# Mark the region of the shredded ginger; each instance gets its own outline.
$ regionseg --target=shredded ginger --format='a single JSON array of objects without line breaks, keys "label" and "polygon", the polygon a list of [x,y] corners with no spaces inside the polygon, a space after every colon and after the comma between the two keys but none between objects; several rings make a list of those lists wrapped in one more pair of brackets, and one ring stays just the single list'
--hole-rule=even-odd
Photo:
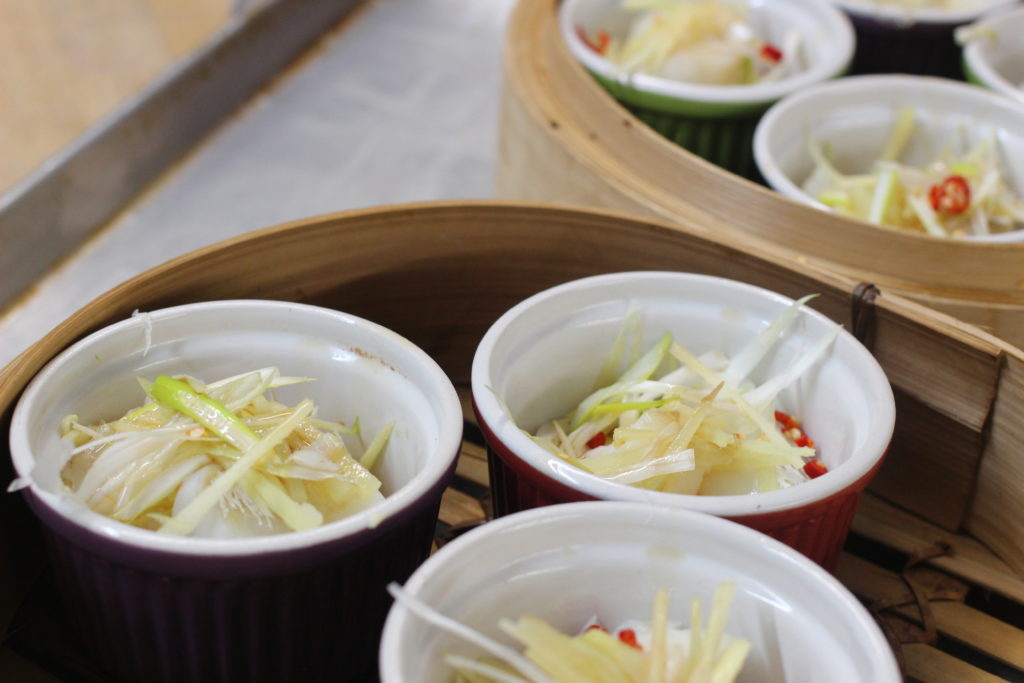
[{"label": "shredded ginger", "polygon": [[747,377],[771,350],[810,296],[794,303],[731,360],[718,350],[697,357],[667,334],[619,376],[614,376],[627,337],[639,335],[642,324],[638,313],[630,314],[596,383],[597,388],[566,416],[543,424],[532,438],[541,446],[572,465],[610,481],[662,492],[708,495],[736,495],[770,491],[795,485],[825,473],[814,446],[795,419],[775,408],[776,396],[810,369],[822,357],[840,331],[838,326],[811,343],[794,363],[756,387]]},{"label": "shredded ginger", "polygon": [[608,683],[731,683],[739,673],[749,652],[750,642],[725,634],[725,625],[734,590],[733,583],[723,583],[716,589],[706,624],[702,624],[701,604],[698,599],[691,600],[690,629],[685,629],[668,621],[669,595],[663,588],[655,594],[652,618],[649,623],[631,621],[610,632],[593,621],[576,636],[566,635],[539,618],[526,615],[514,622],[506,619],[499,621],[499,628],[523,645],[522,654],[440,613],[392,584],[389,588],[396,601],[421,618],[468,641],[492,656],[477,659],[449,653],[444,659],[457,671],[457,683],[577,683],[582,680]]},{"label": "shredded ginger", "polygon": [[678,81],[709,85],[741,85],[779,80],[801,70],[800,35],[795,31],[787,32],[781,45],[776,46],[758,36],[750,21],[746,6],[715,0],[625,0],[622,8],[636,15],[625,37],[619,40],[599,31],[596,43],[583,36],[592,47],[627,73],[643,73]]},{"label": "shredded ginger", "polygon": [[358,512],[382,500],[381,483],[369,470],[385,448],[394,423],[387,425],[356,460],[341,436],[348,435],[355,446],[362,443],[357,421],[352,427],[314,417],[315,406],[308,398],[291,408],[276,401],[270,396],[271,389],[308,380],[281,376],[276,368],[270,367],[207,384],[197,378],[160,376],[154,382],[140,381],[150,401],[113,421],[84,426],[74,414],[63,418],[60,433],[75,446],[72,457],[62,471],[62,480],[75,497],[92,510],[126,523],[167,534],[209,537],[245,537],[313,528]]},{"label": "shredded ginger", "polygon": [[957,153],[952,142],[941,156],[923,167],[912,166],[901,161],[915,132],[916,118],[913,110],[905,108],[898,110],[896,121],[880,154],[868,173],[848,174],[840,172],[829,157],[829,149],[812,140],[809,150],[816,166],[803,185],[804,192],[834,211],[878,225],[886,225],[940,237],[981,236],[1021,229],[1024,225],[1024,203],[1011,186],[1002,162],[997,136],[993,130],[966,151]]}]

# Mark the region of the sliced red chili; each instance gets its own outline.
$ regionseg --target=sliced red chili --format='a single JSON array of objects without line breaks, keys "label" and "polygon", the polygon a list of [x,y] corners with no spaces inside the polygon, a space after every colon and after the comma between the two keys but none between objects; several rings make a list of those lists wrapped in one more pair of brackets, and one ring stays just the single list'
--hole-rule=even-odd
[{"label": "sliced red chili", "polygon": [[828,471],[827,467],[818,459],[813,459],[805,463],[803,470],[810,478],[814,479],[827,473]]},{"label": "sliced red chili", "polygon": [[781,50],[776,46],[766,42],[760,49],[760,54],[765,60],[776,62],[781,61],[783,54]]},{"label": "sliced red chili", "polygon": [[794,443],[797,447],[806,447],[815,448],[815,442],[804,432],[795,418],[781,411],[774,411],[775,421],[782,425],[782,433]]},{"label": "sliced red chili", "polygon": [[638,642],[635,631],[632,629],[623,629],[617,634],[620,641],[636,649],[642,650],[642,648]]},{"label": "sliced red chili", "polygon": [[605,31],[601,30],[597,32],[596,38],[596,42],[592,41],[587,35],[585,29],[581,26],[576,26],[576,32],[578,36],[589,48],[602,55],[607,51],[611,41],[610,35]]},{"label": "sliced red chili", "polygon": [[598,623],[590,625],[586,630],[587,632],[595,630],[605,632],[608,630]]},{"label": "sliced red chili", "polygon": [[957,215],[966,211],[970,205],[971,195],[969,183],[962,175],[951,175],[937,184],[931,186],[929,190],[929,198],[931,206],[936,212]]},{"label": "sliced red chili", "polygon": [[604,432],[599,432],[586,442],[586,446],[591,449],[596,448],[603,445],[607,442],[607,438]]},{"label": "sliced red chili", "polygon": [[776,410],[774,413],[775,420],[783,425],[785,431],[795,428],[799,429],[799,425],[795,418],[781,411]]}]

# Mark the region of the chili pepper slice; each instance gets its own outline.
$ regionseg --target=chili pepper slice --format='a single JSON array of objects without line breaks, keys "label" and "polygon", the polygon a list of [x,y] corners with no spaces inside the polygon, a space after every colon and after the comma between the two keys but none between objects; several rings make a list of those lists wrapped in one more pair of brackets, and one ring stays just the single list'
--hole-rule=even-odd
[{"label": "chili pepper slice", "polygon": [[795,428],[799,429],[799,425],[795,418],[781,411],[776,410],[774,413],[775,420],[783,425],[785,431]]},{"label": "chili pepper slice", "polygon": [[813,459],[804,464],[803,470],[810,478],[814,479],[827,473],[828,471],[827,467],[818,459]]},{"label": "chili pepper slice", "polygon": [[781,50],[776,46],[770,43],[765,43],[760,50],[761,57],[769,61],[776,62],[781,61],[783,54]]},{"label": "chili pepper slice", "polygon": [[603,445],[607,442],[607,438],[604,432],[599,432],[586,442],[586,446],[591,449],[596,448]]},{"label": "chili pepper slice", "polygon": [[586,34],[585,29],[581,26],[576,26],[576,32],[579,37],[589,48],[602,55],[606,52],[610,44],[611,39],[609,34],[603,30],[598,31],[596,38],[597,42],[593,42]]},{"label": "chili pepper slice", "polygon": [[929,198],[931,206],[935,211],[952,215],[957,215],[966,211],[970,204],[971,196],[970,187],[967,180],[963,176],[957,175],[951,175],[937,184],[931,186],[929,190]]},{"label": "chili pepper slice", "polygon": [[806,447],[815,448],[815,442],[804,434],[802,434],[793,441],[797,447]]},{"label": "chili pepper slice", "polygon": [[597,623],[590,625],[586,630],[587,632],[595,630],[605,632],[608,630],[601,625]]},{"label": "chili pepper slice", "polygon": [[639,650],[643,649],[638,642],[635,631],[632,629],[623,629],[618,634],[619,640],[627,645]]},{"label": "chili pepper slice", "polygon": [[815,442],[804,432],[795,418],[781,411],[774,411],[775,421],[783,425],[782,432],[789,438],[791,438],[794,444],[799,447],[806,447],[815,448]]}]

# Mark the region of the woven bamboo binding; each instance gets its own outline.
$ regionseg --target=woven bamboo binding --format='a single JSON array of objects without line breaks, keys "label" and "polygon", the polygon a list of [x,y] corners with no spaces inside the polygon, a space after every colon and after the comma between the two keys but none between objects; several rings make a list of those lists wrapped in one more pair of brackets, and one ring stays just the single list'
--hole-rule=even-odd
[{"label": "woven bamboo binding", "polygon": [[[783,256],[769,256],[745,243],[741,235],[717,233],[609,212],[589,212],[517,203],[472,202],[406,206],[358,211],[301,221],[259,231],[194,252],[142,274],[91,302],[0,371],[0,424],[5,423],[22,388],[49,359],[76,339],[132,313],[201,300],[232,298],[269,298],[317,303],[366,317],[409,337],[434,357],[457,384],[467,384],[473,351],[485,330],[501,313],[531,294],[561,282],[598,273],[640,269],[691,271],[738,279],[794,297],[818,291],[815,308],[859,333],[872,348],[894,387],[898,403],[897,431],[890,455],[873,488],[878,494],[950,530],[966,528],[1020,572],[1024,572],[1024,447],[1024,353],[987,333],[884,290],[877,292],[850,278],[813,270]],[[0,497],[0,545],[11,543],[18,497]],[[0,577],[19,573],[2,565],[21,556],[13,552],[0,554]],[[0,470],[9,469],[8,458],[0,457]]]},{"label": "woven bamboo binding", "polygon": [[789,257],[883,287],[985,328],[1019,346],[1024,346],[1024,244],[1000,245],[942,239],[869,225],[805,206],[713,166],[652,131],[606,94],[573,58],[559,36],[555,14],[557,0],[520,0],[510,19],[505,48],[505,85],[502,110],[501,154],[497,177],[499,197],[603,207],[664,218],[689,227],[744,238],[753,250],[786,251]]}]

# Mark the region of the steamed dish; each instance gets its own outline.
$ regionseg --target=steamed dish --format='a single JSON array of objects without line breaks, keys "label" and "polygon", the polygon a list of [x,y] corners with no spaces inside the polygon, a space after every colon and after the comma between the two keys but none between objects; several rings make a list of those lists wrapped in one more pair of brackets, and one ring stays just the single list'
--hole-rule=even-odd
[{"label": "steamed dish", "polygon": [[315,404],[307,399],[289,407],[273,399],[273,389],[309,380],[281,376],[276,368],[265,368],[208,384],[197,378],[160,376],[151,382],[140,379],[146,398],[144,404],[113,421],[85,426],[76,415],[67,415],[60,424],[61,435],[75,447],[60,476],[72,496],[95,511],[129,524],[167,534],[225,538],[263,535],[309,529],[351,515],[383,500],[380,480],[370,472],[386,447],[394,423],[388,425],[364,445],[357,420],[353,426],[315,418]]},{"label": "steamed dish", "polygon": [[482,634],[440,613],[392,584],[389,589],[398,602],[420,617],[483,649],[493,656],[479,659],[450,654],[444,658],[457,672],[454,680],[460,683],[576,683],[580,681],[600,681],[605,683],[728,683],[736,679],[751,647],[748,641],[731,637],[724,631],[734,588],[732,583],[718,585],[705,625],[699,599],[691,600],[689,629],[668,620],[669,596],[666,590],[659,590],[654,599],[652,619],[648,622],[630,621],[610,631],[593,620],[574,636],[564,634],[540,618],[522,615],[517,621],[501,620],[498,626],[523,646],[523,653],[491,640]]},{"label": "steamed dish", "polygon": [[814,442],[802,429],[796,419],[777,407],[778,394],[810,370],[829,348],[839,331],[838,325],[810,344],[794,362],[758,385],[749,376],[780,340],[810,296],[795,302],[731,359],[718,349],[698,356],[667,335],[620,372],[626,350],[639,344],[643,322],[638,312],[630,314],[595,382],[595,390],[566,415],[542,424],[531,438],[566,463],[610,481],[661,492],[708,495],[743,495],[791,487],[823,474],[828,470],[818,457]]},{"label": "steamed dish", "polygon": [[903,160],[916,131],[916,117],[912,109],[901,109],[885,145],[868,171],[861,173],[843,173],[832,160],[827,141],[811,140],[810,152],[815,164],[813,171],[803,184],[803,190],[820,203],[837,212],[878,225],[885,225],[941,237],[983,236],[1024,228],[1024,202],[1011,186],[1002,161],[1002,153],[996,133],[991,129],[976,143],[968,145],[954,136],[939,157],[922,166],[910,164]]},{"label": "steamed dish", "polygon": [[790,30],[780,45],[772,44],[759,35],[750,21],[745,5],[709,0],[626,0],[621,7],[634,16],[623,39],[614,38],[602,30],[590,36],[581,28],[578,33],[591,48],[621,68],[624,73],[641,73],[684,82],[711,85],[739,85],[778,80],[801,70],[800,34]]}]

